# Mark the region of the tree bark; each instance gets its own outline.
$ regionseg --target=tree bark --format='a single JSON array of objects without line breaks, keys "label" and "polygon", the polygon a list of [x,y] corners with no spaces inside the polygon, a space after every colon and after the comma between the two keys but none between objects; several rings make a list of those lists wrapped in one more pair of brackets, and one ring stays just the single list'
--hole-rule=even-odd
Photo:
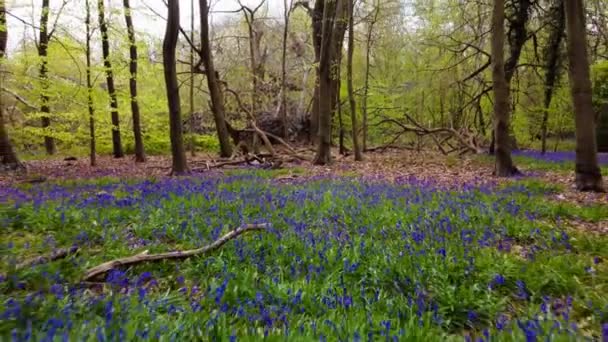
[{"label": "tree bark", "polygon": [[[244,14],[248,29],[251,73],[252,80],[251,105],[250,112],[255,116],[257,112],[258,104],[262,104],[260,84],[263,82],[265,74],[265,64],[266,54],[261,52],[261,40],[264,33],[261,28],[256,28],[257,24],[255,14],[259,10],[266,0],[262,0],[257,7],[253,9],[241,5]],[[254,142],[254,149],[258,145]]]},{"label": "tree bark", "polygon": [[[513,10],[512,16],[506,18],[508,21],[508,32],[507,36],[509,45],[509,56],[506,62],[503,61],[505,71],[504,71],[507,84],[510,88],[511,81],[515,73],[518,62],[520,58],[523,47],[525,43],[529,38],[526,26],[529,20],[529,14],[532,4],[530,0],[512,0],[510,4]],[[494,156],[496,139],[493,131],[491,143],[489,149],[490,154]],[[511,127],[506,127],[509,132]],[[504,10],[503,12],[503,19],[504,17]],[[504,35],[504,28],[503,30],[503,37]],[[504,58],[504,51],[503,53],[503,60]]]},{"label": "tree bark", "polygon": [[319,65],[321,53],[321,49],[323,29],[323,18],[326,0],[317,0],[315,4],[312,14],[313,45],[315,57],[314,63],[315,67],[315,73],[316,77],[313,98],[313,105],[310,120],[310,139],[314,144],[318,144],[320,109],[320,72]]},{"label": "tree bark", "polygon": [[287,110],[287,97],[286,80],[287,72],[286,68],[287,48],[287,42],[289,31],[289,24],[292,5],[290,0],[289,5],[287,0],[283,0],[284,8],[284,21],[285,19],[282,41],[282,49],[281,72],[281,119],[283,126],[283,137],[288,140],[288,133]]},{"label": "tree bark", "polygon": [[93,99],[92,95],[93,89],[91,74],[91,48],[90,44],[91,40],[91,26],[90,11],[89,0],[86,0],[85,4],[86,8],[86,16],[85,20],[86,32],[86,69],[87,91],[87,99],[89,118],[89,127],[90,149],[90,166],[96,166],[96,150],[95,127],[95,123]]},{"label": "tree bark", "polygon": [[339,72],[340,54],[346,28],[346,10],[344,0],[326,0],[323,13],[322,37],[320,53],[319,67],[319,94],[321,95],[319,101],[319,128],[317,153],[315,157],[315,164],[320,165],[325,165],[331,163],[331,141],[332,125],[331,127],[332,116],[337,104],[337,98],[339,91],[338,86]]},{"label": "tree bark", "polygon": [[[190,48],[190,73],[189,96],[190,122],[189,126],[189,130],[190,138],[188,143],[190,152],[192,157],[195,157],[196,153],[195,142],[196,142],[194,132],[194,77],[195,73],[194,54],[194,45],[191,45]],[[194,0],[190,0],[190,10],[191,14],[190,19],[190,41],[194,44]]]},{"label": "tree bark", "polygon": [[362,102],[362,146],[362,150],[365,151],[367,150],[368,137],[368,110],[367,105],[369,90],[370,61],[371,57],[372,38],[373,32],[373,28],[378,18],[380,9],[379,4],[375,4],[374,13],[373,19],[369,23],[366,40],[366,56],[364,88],[364,92]]},{"label": "tree bark", "polygon": [[[0,162],[2,166],[12,170],[23,168],[23,166],[20,162],[14,150],[4,123],[4,108],[0,102]],[[0,82],[2,77],[4,77],[1,69],[6,52],[8,36],[8,27],[6,24],[6,13],[5,0],[0,0]]]},{"label": "tree bark", "polygon": [[[48,78],[48,47],[49,41],[48,22],[50,9],[49,6],[49,0],[42,0],[42,6],[41,11],[38,49],[38,53],[40,60],[39,70],[40,90],[40,96],[41,102],[40,111],[43,115],[41,119],[42,127],[43,129],[48,130],[51,124],[50,117],[50,112],[48,90],[49,85]],[[47,155],[52,155],[56,153],[56,145],[53,137],[45,134],[44,139],[45,147]]]},{"label": "tree bark", "polygon": [[509,84],[505,75],[504,56],[504,50],[505,34],[504,30],[505,10],[505,5],[504,0],[494,0],[494,4],[492,20],[492,42],[491,46],[493,71],[492,69],[494,100],[494,110],[495,152],[496,157],[495,174],[500,177],[507,177],[516,174],[517,170],[514,165],[511,156],[511,149],[509,135],[509,118],[510,114],[509,95],[510,97]]},{"label": "tree bark", "polygon": [[320,57],[318,65],[319,73],[319,84],[318,135],[317,141],[318,145],[314,163],[321,165],[329,164],[331,161],[331,121],[332,99],[333,95],[331,77],[331,63],[332,59],[331,39],[336,13],[336,2],[341,0],[322,0],[325,3],[323,11]]},{"label": "tree bark", "polygon": [[176,68],[176,47],[178,39],[179,29],[179,0],[168,0],[168,9],[167,22],[163,46],[163,63],[169,114],[170,128],[170,134],[172,157],[172,175],[182,175],[188,172],[187,162],[184,148],[183,139],[179,90]]},{"label": "tree bark", "polygon": [[546,72],[544,86],[544,105],[543,116],[541,126],[541,153],[546,154],[546,146],[548,126],[549,110],[555,85],[559,81],[561,60],[561,47],[564,36],[565,25],[564,4],[564,0],[557,0],[554,7],[551,10],[551,31],[548,40],[549,40],[546,52]]},{"label": "tree bark", "polygon": [[584,4],[582,0],[565,0],[565,9],[566,23],[568,38],[568,49],[569,71],[571,94],[575,113],[576,141],[575,183],[578,191],[604,191],[602,177],[597,158],[597,144],[595,132],[595,116],[592,103],[592,97],[589,62],[587,52],[587,47]]},{"label": "tree bark", "polygon": [[124,157],[121,141],[120,130],[117,95],[116,95],[112,65],[110,59],[110,52],[107,22],[106,24],[105,15],[104,0],[98,0],[98,15],[102,44],[102,50],[104,62],[104,66],[106,75],[107,90],[110,98],[111,115],[112,125],[112,134],[113,154],[114,158],[120,158]]},{"label": "tree bark", "polygon": [[355,161],[362,161],[363,157],[359,143],[358,134],[358,125],[356,111],[356,104],[353,86],[353,65],[354,43],[354,0],[348,0],[348,11],[349,19],[348,28],[349,26],[347,65],[347,83],[350,107],[352,131],[352,136],[354,155]]},{"label": "tree bark", "polygon": [[223,97],[218,78],[215,71],[209,36],[209,21],[208,17],[209,11],[207,0],[199,0],[199,4],[201,20],[201,57],[205,70],[211,101],[212,110],[220,144],[220,157],[230,157],[232,154],[232,147],[230,143],[230,137],[226,126]]},{"label": "tree bark", "polygon": [[135,146],[135,162],[144,162],[146,161],[142,135],[140,118],[140,114],[137,96],[137,72],[138,68],[137,61],[138,56],[135,36],[135,32],[133,24],[129,0],[123,0],[124,13],[128,34],[130,59],[129,66],[130,77],[129,81],[130,99],[132,115]]}]

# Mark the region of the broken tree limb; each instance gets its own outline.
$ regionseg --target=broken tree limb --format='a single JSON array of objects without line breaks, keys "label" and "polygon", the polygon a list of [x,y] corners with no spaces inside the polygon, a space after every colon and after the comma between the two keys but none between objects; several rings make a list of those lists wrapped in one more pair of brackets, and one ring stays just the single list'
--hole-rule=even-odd
[{"label": "broken tree limb", "polygon": [[234,95],[239,107],[247,114],[249,120],[252,127],[255,131],[261,138],[266,146],[269,152],[274,156],[275,154],[274,150],[265,132],[264,132],[258,128],[255,122],[255,118],[252,112],[245,107],[241,100],[239,95],[235,91],[231,89],[226,87],[225,90],[233,95]]},{"label": "broken tree limb", "polygon": [[16,265],[16,270],[27,268],[33,266],[44,264],[58,260],[66,258],[71,255],[76,254],[80,248],[77,246],[73,246],[69,248],[62,248],[58,249],[47,255],[38,256],[24,261]]},{"label": "broken tree limb", "polygon": [[264,142],[272,156],[274,157],[275,153],[271,143],[268,137],[273,138],[288,150],[292,156],[305,161],[311,161],[311,159],[304,156],[300,155],[286,142],[282,138],[278,136],[264,131],[259,128],[255,123],[255,118],[251,112],[251,111],[246,108],[242,102],[239,95],[233,89],[225,88],[226,91],[234,95],[238,105],[247,115],[251,125],[254,131]]},{"label": "broken tree limb", "polygon": [[120,258],[103,263],[87,270],[81,281],[92,281],[112,270],[122,267],[126,267],[148,262],[154,262],[171,259],[178,260],[185,259],[193,256],[205,254],[216,250],[220,248],[227,242],[235,238],[244,233],[254,231],[263,231],[271,226],[267,223],[261,224],[245,224],[229,232],[212,243],[197,249],[169,252],[157,254],[152,254],[142,253],[127,257]]},{"label": "broken tree limb", "polygon": [[[460,146],[458,149],[462,148],[469,152],[477,153],[482,153],[483,149],[479,147],[473,142],[474,138],[465,133],[462,133],[452,128],[443,127],[433,128],[429,128],[425,127],[412,118],[412,117],[404,113],[405,119],[413,124],[411,125],[392,118],[384,118],[375,125],[376,126],[388,123],[396,125],[403,131],[399,133],[410,132],[414,133],[418,136],[433,135],[445,135],[458,141]],[[434,139],[434,141],[440,145],[438,140]],[[445,143],[450,139],[447,139],[442,141]],[[443,154],[443,150],[441,147],[440,149]]]}]

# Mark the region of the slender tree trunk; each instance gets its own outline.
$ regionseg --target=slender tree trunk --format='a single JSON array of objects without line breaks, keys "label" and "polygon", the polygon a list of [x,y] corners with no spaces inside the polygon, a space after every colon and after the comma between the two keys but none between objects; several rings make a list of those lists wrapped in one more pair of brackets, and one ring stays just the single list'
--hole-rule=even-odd
[{"label": "slender tree trunk", "polygon": [[310,139],[314,144],[318,144],[320,111],[321,106],[320,101],[321,98],[320,93],[320,70],[319,66],[321,54],[321,48],[323,36],[323,20],[325,4],[325,0],[315,1],[315,6],[312,15],[313,47],[314,47],[315,59],[314,61],[316,78],[313,96],[313,105],[310,120]]},{"label": "slender tree trunk", "polygon": [[378,19],[379,11],[379,4],[375,4],[373,20],[369,24],[366,40],[366,56],[365,69],[364,92],[362,102],[362,129],[362,150],[367,151],[368,135],[368,110],[367,105],[369,90],[370,61],[371,57],[372,38],[373,32],[373,28]]},{"label": "slender tree trunk", "polygon": [[282,45],[281,76],[281,119],[283,126],[283,136],[286,140],[288,137],[287,106],[287,99],[286,78],[287,72],[286,68],[287,48],[287,42],[289,30],[289,25],[291,9],[291,0],[288,5],[288,0],[283,0],[284,8],[284,19],[285,21],[284,25]]},{"label": "slender tree trunk", "polygon": [[496,158],[495,175],[502,177],[511,176],[517,172],[511,157],[511,149],[509,135],[509,118],[510,114],[509,95],[509,85],[505,76],[504,57],[504,50],[505,34],[504,30],[505,8],[504,0],[494,0],[494,4],[492,20],[492,62],[493,70],[492,75],[493,79],[494,105],[494,112],[495,150]]},{"label": "slender tree trunk", "polygon": [[[4,107],[0,101],[0,164],[8,169],[13,170],[25,167],[21,164],[14,150],[6,129],[4,119]],[[0,0],[0,82],[4,76],[2,68],[4,64],[3,61],[6,51],[8,36],[8,28],[6,18],[6,13],[5,0]]]},{"label": "slender tree trunk", "polygon": [[[40,111],[43,115],[41,119],[43,129],[48,130],[51,124],[50,117],[50,112],[48,90],[49,85],[48,78],[48,48],[49,40],[48,23],[50,7],[49,6],[49,0],[42,0],[42,4],[40,22],[40,31],[38,47],[38,54],[40,59],[39,72],[40,85],[41,85],[40,94],[41,104]],[[52,155],[56,153],[56,148],[54,138],[49,135],[44,135],[45,148],[48,155]]]},{"label": "slender tree trunk", "polygon": [[[336,92],[337,97],[336,95],[335,107],[338,115],[339,133],[339,154],[343,155],[347,155],[347,151],[344,140],[345,136],[345,131],[343,123],[342,112],[342,107],[341,102],[340,95],[339,91]],[[336,86],[338,89],[341,87],[339,79]]]},{"label": "slender tree trunk", "polygon": [[211,100],[212,108],[220,145],[220,155],[223,157],[230,157],[232,154],[232,147],[230,143],[230,137],[226,126],[224,108],[223,97],[217,74],[214,67],[213,58],[209,36],[209,23],[208,19],[209,11],[207,0],[199,0],[200,13],[201,19],[201,57],[205,68],[207,81]]},{"label": "slender tree trunk", "polygon": [[[189,148],[192,158],[196,155],[195,147],[194,124],[194,74],[195,76],[194,67],[195,67],[194,60],[194,48],[191,44],[190,49],[190,75],[189,96],[190,118],[189,132],[190,134],[189,144]],[[191,15],[190,19],[191,21],[190,32],[190,41],[194,44],[194,0],[190,0],[190,7]]]},{"label": "slender tree trunk", "polygon": [[115,90],[112,66],[110,59],[110,51],[107,24],[105,18],[105,11],[104,0],[98,0],[98,15],[102,44],[102,50],[104,62],[104,66],[106,75],[107,90],[110,98],[111,115],[112,123],[112,133],[113,155],[116,158],[120,158],[124,157],[121,141],[120,130],[117,95]]},{"label": "slender tree trunk", "polygon": [[86,68],[87,90],[87,99],[89,118],[89,127],[90,149],[90,166],[96,166],[96,151],[95,128],[95,123],[93,99],[92,95],[93,91],[93,88],[91,76],[91,49],[90,45],[91,37],[91,26],[90,11],[89,0],[86,0],[85,4],[86,8],[86,16],[85,20],[86,32]]},{"label": "slender tree trunk", "polygon": [[358,134],[358,127],[356,111],[356,104],[353,86],[353,65],[354,43],[354,0],[347,0],[348,3],[349,27],[347,65],[347,83],[350,107],[352,131],[352,136],[354,155],[355,161],[362,161],[363,157],[359,143]]},{"label": "slender tree trunk", "polygon": [[171,148],[172,154],[172,175],[182,175],[188,172],[187,162],[184,148],[183,139],[180,102],[179,91],[176,68],[176,47],[178,39],[179,27],[179,0],[168,0],[168,9],[167,22],[163,46],[163,63],[166,88],[169,112]]},{"label": "slender tree trunk", "polygon": [[587,47],[584,4],[582,0],[565,0],[565,12],[568,37],[568,51],[570,86],[575,114],[576,138],[576,163],[575,168],[576,180],[576,186],[579,191],[604,191],[601,172],[598,164],[597,151],[597,144],[595,132],[595,116],[592,104],[592,97],[589,64],[587,52]]},{"label": "slender tree trunk", "polygon": [[545,155],[547,146],[546,146],[548,126],[549,110],[552,99],[555,84],[559,81],[561,58],[560,48],[563,40],[565,27],[564,0],[557,0],[555,5],[551,10],[551,32],[549,36],[549,43],[546,52],[547,60],[545,80],[544,105],[543,116],[541,126],[541,153]]},{"label": "slender tree trunk", "polygon": [[138,57],[135,36],[135,32],[132,19],[129,0],[123,0],[124,12],[125,19],[128,32],[129,48],[130,59],[129,66],[130,77],[129,81],[130,99],[132,115],[135,146],[135,162],[146,162],[145,154],[142,135],[140,118],[140,114],[137,96],[137,72],[138,68],[137,61]]}]

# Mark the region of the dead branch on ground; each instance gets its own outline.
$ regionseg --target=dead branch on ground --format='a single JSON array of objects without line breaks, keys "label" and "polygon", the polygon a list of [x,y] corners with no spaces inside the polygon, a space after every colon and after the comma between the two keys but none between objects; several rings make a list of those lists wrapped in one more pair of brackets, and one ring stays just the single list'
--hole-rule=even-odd
[{"label": "dead branch on ground", "polygon": [[245,224],[229,232],[212,243],[197,249],[170,252],[155,254],[147,254],[147,251],[132,256],[120,258],[100,264],[86,271],[82,281],[92,281],[112,270],[123,267],[126,267],[148,262],[157,262],[163,260],[179,260],[186,259],[193,256],[202,255],[216,250],[220,248],[227,242],[235,238],[244,233],[254,231],[265,231],[271,224],[265,223],[263,224]]},{"label": "dead branch on ground", "polygon": [[58,260],[66,258],[77,253],[80,247],[77,246],[73,246],[69,248],[61,248],[56,250],[49,254],[36,257],[26,260],[16,265],[14,269],[18,270],[26,268],[33,266],[44,264]]},{"label": "dead branch on ground", "polygon": [[256,125],[254,116],[249,109],[246,108],[242,102],[238,93],[233,90],[229,88],[225,88],[226,91],[232,94],[235,98],[240,109],[245,112],[248,118],[250,124],[256,134],[261,138],[268,149],[270,154],[274,157],[275,153],[271,143],[268,137],[272,138],[287,149],[290,153],[290,155],[301,160],[310,161],[311,159],[305,156],[298,154],[292,146],[291,146],[284,140],[278,136],[262,130]]}]

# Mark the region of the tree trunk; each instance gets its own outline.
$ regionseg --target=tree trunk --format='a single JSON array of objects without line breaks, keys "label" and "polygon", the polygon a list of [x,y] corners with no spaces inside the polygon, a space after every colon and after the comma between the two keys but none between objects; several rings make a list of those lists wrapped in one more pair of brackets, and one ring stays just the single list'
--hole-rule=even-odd
[{"label": "tree trunk", "polygon": [[137,48],[135,38],[135,33],[131,14],[131,10],[129,0],[123,0],[124,12],[125,19],[128,32],[129,48],[130,59],[129,66],[130,77],[129,81],[130,99],[132,115],[135,146],[135,162],[146,162],[145,154],[141,129],[140,116],[137,94]]},{"label": "tree trunk", "polygon": [[[342,107],[339,94],[339,91],[335,93],[337,94],[336,101],[336,110],[338,115],[339,135],[339,154],[341,155],[345,155],[347,154],[347,150],[344,141],[345,135],[345,131],[343,123],[342,112]],[[338,83],[337,87],[339,90],[340,86],[340,82],[338,79]]]},{"label": "tree trunk", "polygon": [[86,0],[85,4],[86,8],[86,16],[85,20],[86,32],[86,69],[87,91],[87,99],[89,118],[89,126],[90,148],[90,166],[96,166],[96,151],[95,128],[95,122],[93,100],[92,94],[93,92],[93,88],[91,76],[91,50],[90,43],[91,39],[90,16],[90,11],[89,0]]},{"label": "tree trunk", "polygon": [[344,0],[326,0],[323,13],[322,37],[320,53],[319,68],[320,81],[319,84],[319,94],[321,94],[319,101],[319,128],[317,153],[315,159],[315,164],[322,165],[331,163],[331,138],[332,128],[331,126],[332,116],[337,104],[337,97],[339,93],[338,85],[339,73],[339,67],[342,43],[347,25],[346,8]]},{"label": "tree trunk", "polygon": [[112,133],[113,155],[116,158],[120,158],[124,157],[121,141],[120,130],[117,96],[115,90],[113,72],[110,57],[108,30],[107,24],[105,20],[105,15],[104,0],[98,0],[98,15],[102,44],[102,50],[104,62],[104,66],[106,75],[107,90],[110,98],[111,115],[112,125]]},{"label": "tree trunk", "polygon": [[331,40],[336,13],[336,2],[342,0],[323,0],[324,4],[322,22],[320,56],[318,65],[319,73],[319,86],[318,133],[317,143],[318,142],[317,152],[314,163],[320,165],[330,164],[331,160],[331,124],[332,98],[333,97],[331,67],[332,55]]},{"label": "tree trunk", "polygon": [[[511,81],[515,73],[518,62],[524,45],[529,37],[526,26],[529,19],[529,14],[532,4],[530,0],[513,0],[509,3],[512,9],[512,15],[506,19],[508,20],[508,32],[507,36],[509,45],[509,56],[506,62],[503,61],[505,71],[504,71],[507,84],[510,88]],[[494,155],[496,137],[492,136],[492,140],[489,150],[490,154]],[[504,58],[504,47],[503,49],[503,60]],[[503,38],[504,36],[504,28],[503,30]],[[506,130],[510,130],[509,126]],[[504,10],[503,12],[503,19],[504,17]]]},{"label": "tree trunk", "polygon": [[208,86],[211,99],[212,110],[220,144],[220,157],[230,157],[232,154],[232,147],[230,144],[230,139],[226,125],[225,118],[223,98],[218,78],[214,66],[209,37],[209,25],[208,18],[209,10],[207,0],[199,0],[200,13],[201,19],[201,56],[205,69]]},{"label": "tree trunk", "polygon": [[[4,109],[0,101],[0,164],[8,169],[13,170],[21,168],[24,168],[14,151],[5,126],[4,119]],[[0,0],[0,82],[4,76],[2,68],[3,64],[3,60],[6,53],[7,42],[8,38],[8,27],[6,24],[6,13],[5,0]]]},{"label": "tree trunk", "polygon": [[375,4],[374,12],[374,16],[372,20],[369,24],[366,40],[366,54],[365,69],[364,92],[362,102],[362,146],[362,150],[365,151],[367,150],[368,137],[368,110],[367,105],[369,90],[370,63],[372,42],[373,28],[378,18],[380,8],[379,4]]},{"label": "tree trunk", "polygon": [[310,120],[310,141],[318,145],[320,109],[320,70],[319,65],[321,53],[321,49],[323,29],[323,19],[325,4],[325,0],[319,0],[315,1],[315,5],[312,16],[313,45],[315,57],[314,63],[315,67],[315,73],[316,77],[313,98],[313,105]]},{"label": "tree trunk", "polygon": [[348,25],[349,29],[348,47],[347,66],[347,83],[350,107],[352,131],[352,136],[354,155],[355,161],[362,161],[363,158],[358,138],[358,127],[356,111],[356,104],[353,86],[353,70],[354,36],[354,0],[347,0],[348,4],[348,9],[349,21]]},{"label": "tree trunk", "polygon": [[[51,124],[48,91],[49,84],[48,79],[48,54],[49,34],[48,30],[49,6],[49,0],[42,0],[42,4],[40,22],[40,31],[38,47],[38,53],[40,60],[39,71],[40,87],[40,97],[41,101],[40,112],[43,113],[41,118],[42,128],[48,130]],[[48,155],[52,155],[56,153],[56,149],[55,142],[53,137],[45,134],[44,139],[46,152]]]},{"label": "tree trunk", "polygon": [[172,157],[172,175],[182,175],[188,172],[187,164],[183,141],[181,114],[179,91],[176,68],[176,47],[178,39],[179,27],[179,0],[168,0],[168,9],[167,22],[163,46],[163,64],[169,113],[170,129],[170,134]]},{"label": "tree trunk", "polygon": [[[192,157],[195,157],[196,153],[195,145],[194,124],[193,117],[194,119],[194,77],[195,73],[194,66],[195,68],[194,59],[194,47],[192,44],[190,47],[190,74],[189,97],[190,121],[189,129],[190,137],[188,145]],[[190,41],[194,44],[194,0],[190,0],[191,23],[190,30]]]},{"label": "tree trunk", "polygon": [[[260,46],[263,33],[264,33],[261,28],[256,28],[257,24],[255,16],[257,11],[266,0],[262,0],[254,10],[247,7],[242,7],[248,28],[251,72],[252,80],[251,105],[250,111],[255,116],[258,108],[258,104],[262,103],[261,91],[260,86],[264,79],[265,73],[265,53],[261,53],[261,46]],[[254,142],[254,150],[258,144]]]},{"label": "tree trunk", "polygon": [[604,191],[601,172],[598,164],[597,151],[597,144],[595,132],[595,117],[593,108],[589,64],[587,50],[585,15],[583,0],[565,0],[565,11],[568,40],[568,51],[570,86],[575,114],[576,138],[576,153],[575,178],[576,186],[579,191]]},{"label": "tree trunk", "polygon": [[563,0],[557,0],[555,5],[551,10],[551,31],[549,37],[549,42],[546,51],[546,72],[544,86],[544,105],[543,116],[541,126],[541,153],[546,154],[546,146],[548,126],[549,109],[552,99],[555,84],[559,81],[561,60],[561,55],[560,50],[564,35],[565,25],[564,5]]},{"label": "tree trunk", "polygon": [[286,69],[287,47],[287,42],[289,30],[289,24],[291,9],[291,1],[288,6],[288,0],[284,0],[284,21],[285,19],[283,34],[282,49],[281,72],[281,119],[283,126],[283,138],[288,139],[287,105],[287,100],[286,77],[287,73]]},{"label": "tree trunk", "polygon": [[504,0],[494,0],[494,4],[492,20],[492,69],[494,100],[494,109],[495,153],[496,157],[495,174],[500,177],[507,177],[516,174],[517,170],[514,165],[511,156],[511,149],[509,135],[509,117],[510,113],[509,96],[509,85],[505,76],[504,57],[504,50],[505,34],[504,30],[505,8]]}]

